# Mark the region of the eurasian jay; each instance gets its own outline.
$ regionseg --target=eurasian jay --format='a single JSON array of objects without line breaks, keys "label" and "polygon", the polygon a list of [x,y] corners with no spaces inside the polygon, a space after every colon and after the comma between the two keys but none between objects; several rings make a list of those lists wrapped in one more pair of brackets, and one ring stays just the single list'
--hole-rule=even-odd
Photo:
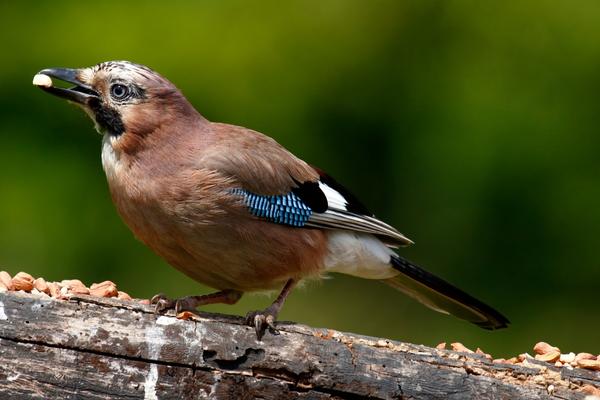
[{"label": "eurasian jay", "polygon": [[[300,280],[334,272],[383,281],[436,311],[454,315],[486,329],[505,328],[509,322],[502,314],[459,289],[401,257],[392,249],[413,243],[393,227],[378,219],[353,195],[329,175],[299,159],[271,138],[247,128],[209,121],[200,115],[172,83],[147,67],[125,61],[114,61],[80,69],[53,68],[40,71],[33,83],[46,91],[81,106],[92,119],[98,132],[102,135],[102,161],[113,201],[119,213],[134,235],[170,264],[193,279],[220,290],[216,293],[171,300],[160,294],[152,298],[158,313],[173,308],[178,312],[211,303],[235,304],[246,291],[282,290],[276,300],[266,310],[248,313],[247,320],[261,338],[267,328],[275,334],[274,322],[287,296]],[[70,89],[53,86],[51,77],[76,85]]]}]

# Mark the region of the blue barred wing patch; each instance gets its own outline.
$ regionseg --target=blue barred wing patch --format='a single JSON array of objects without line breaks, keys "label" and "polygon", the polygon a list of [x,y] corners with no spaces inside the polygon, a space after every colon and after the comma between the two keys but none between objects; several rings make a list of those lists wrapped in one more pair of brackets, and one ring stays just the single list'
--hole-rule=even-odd
[{"label": "blue barred wing patch", "polygon": [[272,222],[296,227],[300,227],[304,226],[312,214],[312,209],[308,206],[294,193],[290,193],[283,195],[265,196],[252,193],[242,189],[233,189],[233,194],[242,196],[245,204],[248,208],[251,214],[258,217],[264,218]]}]

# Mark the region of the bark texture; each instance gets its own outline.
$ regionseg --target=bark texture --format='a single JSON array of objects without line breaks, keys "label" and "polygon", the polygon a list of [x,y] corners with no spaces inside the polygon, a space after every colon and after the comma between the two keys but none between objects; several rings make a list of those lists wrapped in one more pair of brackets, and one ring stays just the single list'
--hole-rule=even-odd
[{"label": "bark texture", "polygon": [[288,323],[279,323],[280,336],[268,335],[258,342],[253,329],[244,325],[241,318],[203,313],[199,321],[183,321],[170,316],[155,316],[150,307],[135,302],[80,296],[67,301],[50,299],[23,293],[2,293],[0,297],[0,398],[83,399],[196,399],[203,398],[226,399],[362,399],[581,399],[585,397],[585,384],[600,388],[600,372],[577,369],[570,370],[532,361],[529,367],[494,363],[477,354],[451,351]]}]

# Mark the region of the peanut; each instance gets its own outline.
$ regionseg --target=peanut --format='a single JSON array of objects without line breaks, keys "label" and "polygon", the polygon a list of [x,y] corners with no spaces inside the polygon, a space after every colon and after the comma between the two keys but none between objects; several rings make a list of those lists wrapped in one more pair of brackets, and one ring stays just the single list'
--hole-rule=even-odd
[{"label": "peanut", "polygon": [[49,282],[48,285],[51,297],[56,298],[61,298],[60,290],[61,290],[60,286],[55,282]]},{"label": "peanut", "polygon": [[33,288],[33,282],[34,280],[32,276],[24,272],[18,272],[12,280],[13,290],[17,291],[22,290],[29,293]]},{"label": "peanut", "polygon": [[454,342],[456,343],[451,343],[451,346],[452,350],[459,352],[462,352],[473,353],[473,351],[469,349],[461,343],[459,342]]},{"label": "peanut", "polygon": [[121,300],[132,300],[131,296],[125,292],[121,291],[118,291],[118,293],[117,298]]},{"label": "peanut", "polygon": [[560,354],[560,349],[549,344],[545,342],[538,342],[534,347],[533,349],[536,354],[546,354],[552,352],[559,352]]},{"label": "peanut", "polygon": [[49,287],[47,283],[44,279],[45,278],[38,277],[40,278],[35,279],[33,283],[34,288],[41,292],[45,293],[49,295],[51,294],[50,291]]},{"label": "peanut", "polygon": [[581,387],[581,391],[584,393],[594,396],[600,396],[600,389],[590,384],[585,384]]},{"label": "peanut", "polygon": [[47,75],[43,74],[35,74],[33,80],[33,85],[43,87],[52,87],[53,83],[51,78]]},{"label": "peanut", "polygon": [[60,283],[72,294],[88,294],[90,293],[89,289],[79,280],[77,279],[73,279],[71,280],[64,280]]},{"label": "peanut", "polygon": [[177,314],[176,318],[178,319],[187,320],[197,320],[199,319],[197,315],[195,313],[188,311],[184,311]]},{"label": "peanut", "polygon": [[109,281],[105,281],[100,283],[95,283],[90,286],[89,292],[92,296],[101,297],[114,297],[118,296],[118,292],[116,286],[113,282]]},{"label": "peanut", "polygon": [[537,354],[535,355],[535,359],[541,361],[554,363],[555,362],[560,359],[561,353],[558,351],[552,351],[545,353],[541,354]]},{"label": "peanut", "polygon": [[590,353],[582,352],[583,353],[578,353],[575,357],[575,362],[577,363],[581,360],[595,360],[596,358],[596,356]]},{"label": "peanut", "polygon": [[600,360],[594,359],[582,359],[577,361],[577,365],[578,367],[600,371]]},{"label": "peanut", "polygon": [[9,290],[13,290],[12,279],[9,273],[5,271],[0,271],[0,282],[4,284],[5,287]]}]

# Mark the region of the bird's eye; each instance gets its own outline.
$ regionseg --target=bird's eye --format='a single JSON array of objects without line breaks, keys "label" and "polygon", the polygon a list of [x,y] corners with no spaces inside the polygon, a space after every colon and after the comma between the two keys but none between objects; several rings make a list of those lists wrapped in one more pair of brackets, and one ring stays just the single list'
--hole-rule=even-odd
[{"label": "bird's eye", "polygon": [[115,84],[111,86],[110,91],[112,97],[117,100],[122,100],[129,96],[129,88],[126,86],[122,84]]}]

